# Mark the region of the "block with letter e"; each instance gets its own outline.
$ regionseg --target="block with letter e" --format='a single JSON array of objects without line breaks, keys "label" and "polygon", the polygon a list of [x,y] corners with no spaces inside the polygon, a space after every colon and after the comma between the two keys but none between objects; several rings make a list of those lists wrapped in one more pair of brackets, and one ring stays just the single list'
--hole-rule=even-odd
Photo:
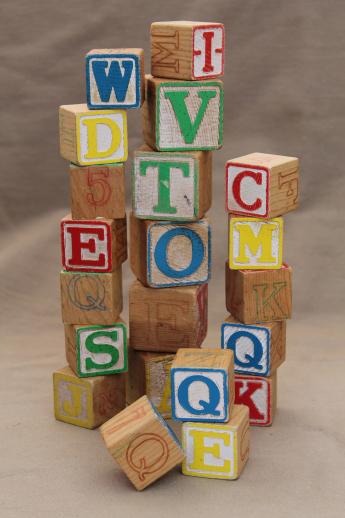
[{"label": "block with letter e", "polygon": [[274,218],[296,209],[299,202],[299,158],[261,153],[252,153],[226,162],[226,208],[228,212],[242,216],[253,216],[259,218]]},{"label": "block with letter e", "polygon": [[172,418],[179,421],[218,422],[227,422],[230,418],[234,400],[234,371],[233,354],[231,350],[211,349],[179,349],[177,353],[171,368],[171,388]]},{"label": "block with letter e", "polygon": [[127,161],[128,151],[127,126],[126,112],[123,110],[89,110],[86,104],[80,104],[76,105],[66,105],[60,106],[59,113],[60,147],[61,156],[67,160],[76,164],[85,166],[90,165],[118,163]]},{"label": "block with letter e", "polygon": [[183,474],[192,476],[201,477],[233,480],[239,477],[244,468],[249,456],[250,441],[249,420],[249,412],[246,406],[239,404],[235,404],[233,410],[231,418],[227,423],[222,424],[195,422],[197,423],[187,422],[182,425],[182,441],[185,458],[183,462],[182,469]]},{"label": "block with letter e", "polygon": [[258,376],[251,376],[235,374],[235,405],[246,405],[249,409],[249,421],[251,426],[270,426],[273,422],[277,405],[277,375],[275,371],[271,376],[266,377]]},{"label": "block with letter e", "polygon": [[86,56],[86,78],[87,104],[90,109],[124,109],[139,108],[143,102],[144,96],[144,53],[143,49],[95,49],[90,51]]},{"label": "block with letter e", "polygon": [[212,150],[221,148],[223,137],[223,83],[219,80],[191,81],[166,80],[146,75],[146,97],[143,107],[143,132],[145,142],[151,147],[159,151],[179,151]]}]

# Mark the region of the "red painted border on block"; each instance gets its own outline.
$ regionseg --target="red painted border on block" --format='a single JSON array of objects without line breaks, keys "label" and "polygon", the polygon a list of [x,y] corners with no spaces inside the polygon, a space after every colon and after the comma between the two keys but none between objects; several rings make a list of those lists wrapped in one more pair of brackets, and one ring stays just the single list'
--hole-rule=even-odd
[{"label": "red painted border on block", "polygon": [[[213,24],[209,24],[201,25],[193,27],[192,36],[192,46],[193,44],[192,53],[192,79],[197,80],[201,80],[214,79],[224,75],[224,65],[225,43],[225,31],[224,24],[218,23]],[[222,68],[220,73],[215,75],[199,76],[196,77],[194,74],[194,34],[196,30],[203,29],[211,29],[213,28],[222,28]]]},{"label": "red painted border on block", "polygon": [[[250,418],[250,425],[257,426],[266,426],[272,424],[271,413],[271,401],[272,383],[268,382],[267,378],[259,376],[249,376],[239,375],[235,374],[235,385],[237,379],[241,380],[250,381],[260,381],[265,383],[268,385],[267,398],[267,421],[260,421],[254,420]],[[249,410],[249,416],[250,414],[250,408]],[[236,405],[236,399],[235,402]]]}]

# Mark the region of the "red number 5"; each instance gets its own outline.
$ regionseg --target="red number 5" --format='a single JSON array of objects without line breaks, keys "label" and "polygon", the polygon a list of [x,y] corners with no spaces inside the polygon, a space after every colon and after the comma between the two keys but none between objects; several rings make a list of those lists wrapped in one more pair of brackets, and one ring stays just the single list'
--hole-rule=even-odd
[{"label": "red number 5", "polygon": [[89,169],[87,177],[87,183],[89,187],[94,188],[95,192],[91,192],[87,194],[87,200],[90,205],[97,206],[103,206],[109,201],[112,191],[107,179],[109,176],[109,171],[107,167],[103,169],[91,170]]}]

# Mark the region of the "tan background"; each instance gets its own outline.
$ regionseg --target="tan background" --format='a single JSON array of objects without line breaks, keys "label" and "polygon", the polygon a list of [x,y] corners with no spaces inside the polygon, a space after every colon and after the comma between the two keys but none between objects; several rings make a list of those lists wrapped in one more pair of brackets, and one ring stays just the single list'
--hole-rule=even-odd
[{"label": "tan background", "polygon": [[[0,500],[1,516],[12,518],[143,516],[153,515],[202,517],[229,515],[239,517],[341,517],[344,510],[345,437],[344,394],[344,286],[344,209],[345,179],[343,160],[345,125],[345,69],[344,2],[340,0],[176,0],[170,3],[108,0],[2,0],[0,24],[1,129],[0,218],[1,375]],[[58,239],[59,219],[68,211],[68,165],[58,156],[57,105],[84,101],[84,54],[93,47],[144,47],[149,71],[149,28],[152,20],[191,19],[225,22],[227,35],[224,148],[214,154],[214,204],[210,215],[213,225],[213,277],[210,294],[210,332],[205,344],[215,346],[219,344],[219,325],[225,313],[223,291],[223,264],[226,253],[226,217],[224,211],[224,161],[255,150],[302,157],[302,196],[300,209],[286,218],[285,258],[294,268],[294,318],[288,325],[288,361],[279,371],[279,412],[273,428],[252,431],[252,457],[241,479],[233,483],[185,477],[175,471],[141,494],[137,494],[109,458],[97,431],[92,432],[53,421],[51,372],[65,363],[58,293],[59,250]],[[129,117],[130,150],[141,144],[140,112],[132,112]],[[125,265],[125,288],[132,277]]]}]

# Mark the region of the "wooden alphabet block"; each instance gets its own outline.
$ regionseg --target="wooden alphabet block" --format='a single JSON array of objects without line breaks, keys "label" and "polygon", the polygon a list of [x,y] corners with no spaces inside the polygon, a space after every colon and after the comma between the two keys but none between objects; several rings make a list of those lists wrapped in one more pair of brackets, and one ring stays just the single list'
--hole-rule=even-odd
[{"label": "wooden alphabet block", "polygon": [[193,82],[165,80],[146,76],[146,99],[143,105],[143,132],[145,142],[151,147],[160,151],[214,150],[221,148],[223,136],[223,83],[218,80],[197,81]]},{"label": "wooden alphabet block", "polygon": [[127,402],[131,403],[140,397],[146,394],[161,415],[165,418],[171,418],[171,395],[170,372],[171,366],[175,356],[174,354],[166,354],[140,351],[136,351],[131,346],[129,349],[129,369],[127,379]]},{"label": "wooden alphabet block", "polygon": [[226,163],[226,207],[229,213],[245,216],[254,216],[260,218],[274,218],[296,209],[299,202],[299,159],[291,157],[261,153],[253,153],[248,155],[236,158]]},{"label": "wooden alphabet block", "polygon": [[166,220],[185,221],[201,219],[211,206],[212,188],[212,153],[207,151],[179,152],[170,153],[154,152],[149,146],[144,145],[135,152],[132,174],[132,199],[133,213],[137,218],[155,220],[153,219]]},{"label": "wooden alphabet block", "polygon": [[280,269],[274,270],[231,270],[226,262],[225,270],[226,284],[226,307],[229,313],[242,322],[246,324],[284,320],[291,318],[292,292],[292,268],[284,264]]},{"label": "wooden alphabet block", "polygon": [[137,350],[160,352],[175,352],[181,347],[187,348],[191,347],[196,348],[200,347],[207,334],[208,294],[208,288],[207,284],[202,285],[155,289],[145,287],[138,281],[134,281],[130,287],[129,294],[129,323],[131,342],[131,347]]},{"label": "wooden alphabet block", "polygon": [[182,449],[175,435],[147,397],[143,396],[116,416],[103,425],[100,430],[108,450],[116,462],[120,466],[137,490],[143,489],[168,472],[181,462],[184,456]]},{"label": "wooden alphabet block", "polygon": [[70,183],[71,213],[73,219],[95,219],[99,217],[110,219],[124,219],[126,215],[125,212],[125,187],[124,164],[84,166],[80,166],[70,163]]},{"label": "wooden alphabet block", "polygon": [[123,308],[122,289],[122,276],[121,267],[112,273],[104,273],[100,274],[90,273],[76,273],[61,270],[60,277],[62,312],[62,319],[65,324],[88,324],[111,325],[116,322]]},{"label": "wooden alphabet block", "polygon": [[110,326],[103,326],[95,325],[91,326],[69,325],[65,325],[65,342],[66,360],[72,370],[79,377],[86,377],[115,374],[125,372],[127,372],[127,331],[125,323],[120,320]]},{"label": "wooden alphabet block", "polygon": [[144,53],[143,49],[95,49],[90,51],[86,56],[86,80],[87,104],[89,109],[124,109],[139,108],[143,102],[144,96]]},{"label": "wooden alphabet block", "polygon": [[156,22],[151,25],[151,72],[153,76],[169,78],[192,80],[198,79],[213,78],[223,75],[224,71],[224,24],[187,21],[171,21],[169,22]]},{"label": "wooden alphabet block", "polygon": [[62,261],[63,266],[66,271],[92,272],[96,273],[109,272],[113,271],[119,267],[127,258],[127,246],[126,219],[116,220],[99,219],[93,220],[74,220],[67,216],[61,220],[61,239]]},{"label": "wooden alphabet block", "polygon": [[243,470],[248,459],[250,446],[249,415],[248,408],[243,405],[234,405],[232,416],[229,422],[224,424],[208,423],[183,423],[182,430],[182,441],[185,458],[182,465],[182,474],[191,476],[234,480],[238,478]]},{"label": "wooden alphabet block", "polygon": [[275,373],[269,377],[251,376],[235,374],[235,404],[246,405],[249,409],[249,418],[250,426],[268,426],[272,425],[276,411],[277,401],[277,374]]},{"label": "wooden alphabet block", "polygon": [[182,223],[172,222],[153,222],[136,218],[131,213],[130,224],[130,260],[131,268],[136,277],[144,284],[154,288],[159,288],[208,283],[210,276],[211,251],[210,240],[211,230],[206,218],[193,222]]},{"label": "wooden alphabet block", "polygon": [[78,378],[68,366],[57,371],[53,375],[55,418],[60,421],[86,428],[94,429],[125,408],[125,378],[123,374],[119,374],[110,376],[101,376],[86,378]]},{"label": "wooden alphabet block", "polygon": [[126,112],[123,110],[89,110],[86,104],[79,104],[77,105],[68,105],[60,106],[59,113],[60,141],[60,152],[62,157],[76,164],[81,165],[109,164],[126,161],[128,153],[127,126]]},{"label": "wooden alphabet block", "polygon": [[178,349],[171,368],[171,393],[172,419],[180,421],[213,422],[227,422],[230,418],[234,400],[234,360],[232,351],[217,349]]},{"label": "wooden alphabet block", "polygon": [[221,347],[224,349],[231,349],[234,354],[234,363],[235,373],[242,374],[251,374],[263,376],[267,376],[271,374],[285,361],[286,349],[286,321],[278,321],[257,325],[253,325],[243,324],[230,315],[225,320],[221,328]]},{"label": "wooden alphabet block", "polygon": [[229,265],[231,269],[240,269],[244,270],[253,269],[280,269],[282,265],[283,232],[283,218],[277,218],[269,220],[265,220],[257,218],[241,217],[231,217],[229,224]]}]

